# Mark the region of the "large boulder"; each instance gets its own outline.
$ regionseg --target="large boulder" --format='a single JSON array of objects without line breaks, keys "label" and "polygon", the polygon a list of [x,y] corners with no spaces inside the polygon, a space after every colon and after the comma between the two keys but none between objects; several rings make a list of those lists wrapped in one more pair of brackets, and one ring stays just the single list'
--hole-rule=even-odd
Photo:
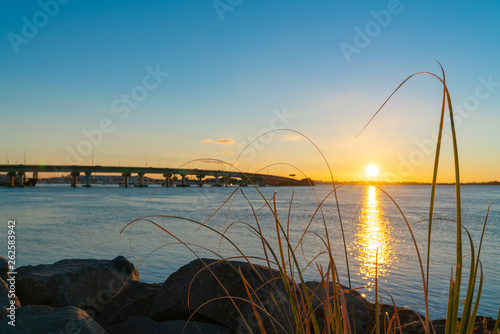
[{"label": "large boulder", "polygon": [[48,306],[36,305],[27,305],[16,310],[15,326],[8,325],[9,318],[4,319],[0,324],[0,333],[8,334],[9,333],[25,333],[36,334],[59,333],[101,334],[105,334],[107,332],[84,311],[78,308],[71,306],[56,308]]},{"label": "large boulder", "polygon": [[133,264],[124,257],[120,256],[112,260],[97,260],[89,259],[63,260],[50,265],[24,266],[17,269],[16,287],[18,297],[23,305],[45,305],[57,307],[64,306],[76,306],[83,309],[93,317],[95,313],[103,310],[104,306],[111,302],[113,296],[131,280],[139,280],[139,273]]},{"label": "large boulder", "polygon": [[[278,271],[265,267],[237,261],[220,261],[208,259],[198,259],[182,267],[165,281],[156,298],[151,309],[150,316],[157,321],[162,321],[178,319],[187,319],[195,312],[194,320],[217,323],[229,328],[234,332],[247,333],[249,324],[252,332],[260,332],[259,327],[242,278],[239,272],[240,270],[250,291],[257,291],[251,297],[257,305],[257,310],[267,332],[294,332],[294,323],[293,318],[290,314],[290,308],[285,288]],[[232,301],[228,296],[233,297]]]},{"label": "large boulder", "polygon": [[154,300],[161,287],[159,284],[150,284],[137,281],[131,281],[127,287],[126,287],[115,296],[109,304],[105,305],[103,310],[95,315],[95,320],[104,327],[106,327],[123,321],[127,318],[133,316],[147,316],[149,313]]},{"label": "large boulder", "polygon": [[10,290],[8,284],[0,277],[0,320],[3,320],[12,310],[15,314],[15,309],[21,307],[21,305],[17,297],[14,294],[13,298],[9,298]]},{"label": "large boulder", "polygon": [[[369,314],[366,301],[358,292],[341,285],[338,285],[337,291],[338,297],[338,304],[342,309],[344,304],[345,305],[351,329],[354,333],[354,329],[352,320],[354,315],[356,329],[356,333],[364,333],[367,329],[367,323],[369,318]],[[326,323],[325,314],[325,302],[328,298],[330,301],[331,309],[334,309],[334,286],[332,281],[328,285],[315,281],[310,281],[305,283],[313,306],[320,330],[323,331]]]},{"label": "large boulder", "polygon": [[131,317],[126,320],[116,325],[112,326],[106,328],[109,334],[162,334],[166,333],[175,334],[227,334],[231,333],[228,328],[212,324],[196,322],[187,322],[184,320],[178,320],[162,322],[158,322],[146,317]]}]

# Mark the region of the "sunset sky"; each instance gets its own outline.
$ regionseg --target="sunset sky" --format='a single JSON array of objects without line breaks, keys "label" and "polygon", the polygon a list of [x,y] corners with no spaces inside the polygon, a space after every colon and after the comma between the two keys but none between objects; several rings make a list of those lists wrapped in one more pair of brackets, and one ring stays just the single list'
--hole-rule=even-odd
[{"label": "sunset sky", "polygon": [[[168,1],[77,1],[59,0],[3,1],[0,22],[0,163],[22,164],[26,153],[27,164],[92,164],[105,165],[127,165],[175,167],[194,159],[213,158],[233,162],[246,144],[268,130],[287,128],[298,132],[278,131],[259,139],[243,153],[237,163],[238,169],[287,175],[300,173],[287,165],[265,166],[283,162],[296,166],[314,180],[328,180],[328,169],[315,147],[297,132],[304,134],[319,147],[330,164],[336,180],[377,179],[395,181],[431,181],[434,156],[434,133],[438,126],[443,87],[436,79],[425,76],[415,77],[402,88],[359,137],[354,138],[394,89],[410,74],[421,71],[441,72],[436,59],[444,66],[455,110],[463,182],[500,180],[500,3],[493,1],[273,1],[244,0]],[[453,181],[450,130],[447,121],[440,181]],[[193,162],[188,167],[220,169],[222,164]],[[369,163],[378,166],[379,174],[370,178],[364,171]]]}]

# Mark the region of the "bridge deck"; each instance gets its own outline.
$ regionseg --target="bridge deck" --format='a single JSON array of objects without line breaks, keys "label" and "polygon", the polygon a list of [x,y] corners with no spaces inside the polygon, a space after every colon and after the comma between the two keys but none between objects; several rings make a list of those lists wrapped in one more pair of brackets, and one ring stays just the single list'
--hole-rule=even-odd
[{"label": "bridge deck", "polygon": [[0,172],[15,173],[23,172],[56,173],[66,172],[71,173],[91,173],[98,174],[109,173],[122,174],[126,173],[143,174],[160,174],[164,176],[177,174],[182,176],[193,175],[200,178],[208,176],[238,178],[245,180],[249,178],[273,184],[302,185],[304,182],[293,178],[274,175],[236,171],[211,170],[201,169],[169,168],[141,167],[119,166],[101,166],[97,165],[93,166],[77,165],[20,165],[4,164],[0,166]]}]

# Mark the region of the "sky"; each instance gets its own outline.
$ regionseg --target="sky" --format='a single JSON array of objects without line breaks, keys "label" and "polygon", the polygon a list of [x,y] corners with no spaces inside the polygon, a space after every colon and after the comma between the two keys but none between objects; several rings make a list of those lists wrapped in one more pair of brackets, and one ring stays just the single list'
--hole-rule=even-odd
[{"label": "sky", "polygon": [[[431,181],[436,134],[439,125],[443,85],[432,76],[416,75],[400,89],[364,131],[357,136],[363,127],[401,82],[413,73],[427,71],[442,75],[438,62],[444,67],[455,113],[462,182],[500,180],[500,19],[500,3],[493,1],[301,1],[223,0],[185,1],[5,0],[0,15],[0,164],[58,164],[169,167],[228,169],[228,165],[206,159],[220,159],[244,171],[311,177],[316,180],[328,180],[330,167],[335,180]],[[439,182],[454,181],[452,148],[449,119],[446,115]],[[378,166],[379,174],[370,178],[364,171],[369,163]]]}]

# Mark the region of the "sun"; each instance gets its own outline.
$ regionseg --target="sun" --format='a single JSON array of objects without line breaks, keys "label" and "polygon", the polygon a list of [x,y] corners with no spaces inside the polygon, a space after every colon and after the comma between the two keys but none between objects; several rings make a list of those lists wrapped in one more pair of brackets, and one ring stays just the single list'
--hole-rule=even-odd
[{"label": "sun", "polygon": [[365,171],[368,176],[373,177],[377,175],[378,175],[379,169],[376,165],[372,164],[370,164],[366,167]]}]

